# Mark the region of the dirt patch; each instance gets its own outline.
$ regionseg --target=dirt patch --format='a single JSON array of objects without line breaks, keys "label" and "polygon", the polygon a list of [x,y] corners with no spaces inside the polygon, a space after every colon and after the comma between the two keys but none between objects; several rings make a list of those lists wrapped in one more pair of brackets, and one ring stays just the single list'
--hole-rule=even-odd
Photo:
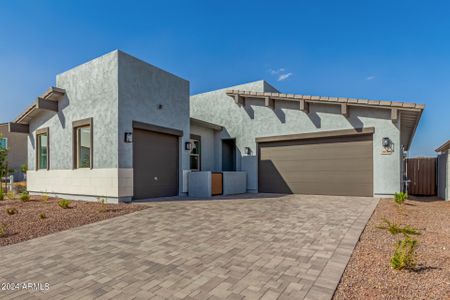
[{"label": "dirt patch", "polygon": [[[438,201],[427,199],[406,201],[400,211],[391,199],[383,199],[379,203],[367,225],[353,253],[334,296],[334,299],[450,299],[450,202]],[[394,270],[390,267],[390,258],[393,254],[395,243],[401,236],[395,237],[386,231],[376,228],[383,223],[383,218],[405,225],[410,225],[420,230],[422,234],[415,238],[420,242],[417,251],[417,269],[413,271],[404,270],[400,271]]]},{"label": "dirt patch", "polygon": [[[71,201],[70,208],[66,209],[61,208],[57,203],[60,199],[50,199],[43,201],[38,197],[32,197],[31,201],[25,202],[18,200],[8,200],[0,201],[0,232],[5,230],[5,236],[0,237],[0,246],[8,245],[56,232],[107,219],[145,209],[145,206],[133,204],[104,204],[92,202],[78,201]],[[17,209],[17,213],[10,215],[6,211],[13,208]]]}]

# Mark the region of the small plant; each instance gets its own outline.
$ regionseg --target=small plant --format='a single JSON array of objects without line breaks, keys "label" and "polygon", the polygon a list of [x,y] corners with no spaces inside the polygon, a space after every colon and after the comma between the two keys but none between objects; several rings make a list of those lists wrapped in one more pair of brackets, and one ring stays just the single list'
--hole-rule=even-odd
[{"label": "small plant", "polygon": [[15,208],[7,208],[6,211],[7,214],[10,215],[14,215],[18,213],[18,210]]},{"label": "small plant", "polygon": [[408,269],[414,269],[416,265],[416,250],[418,241],[409,237],[406,237],[398,242],[394,254],[390,262],[392,268],[397,270]]},{"label": "small plant", "polygon": [[409,225],[404,225],[406,226],[402,227],[399,225],[391,222],[385,218],[383,218],[383,222],[385,223],[384,227],[382,224],[376,227],[380,229],[385,229],[393,235],[402,234],[405,236],[415,235],[419,235],[421,234],[418,230],[414,228]]},{"label": "small plant", "polygon": [[2,223],[1,225],[0,223],[0,238],[4,237],[6,236],[8,232],[8,228],[7,224]]},{"label": "small plant", "polygon": [[394,200],[396,204],[401,205],[406,201],[408,197],[407,193],[403,192],[397,192],[396,194],[395,192]]},{"label": "small plant", "polygon": [[71,201],[69,200],[63,199],[59,201],[58,200],[58,204],[61,208],[66,209],[70,208],[70,205]]},{"label": "small plant", "polygon": [[4,194],[2,189],[1,188],[0,186],[0,201],[3,201],[4,199]]},{"label": "small plant", "polygon": [[41,201],[46,202],[48,202],[49,196],[47,194],[43,194],[42,196],[41,194]]},{"label": "small plant", "polygon": [[22,192],[20,196],[20,200],[23,202],[28,202],[30,199],[29,193],[25,191],[26,192]]},{"label": "small plant", "polygon": [[97,199],[98,203],[102,204],[101,205],[99,211],[102,212],[106,212],[107,210],[106,203],[106,199],[104,198],[98,197]]},{"label": "small plant", "polygon": [[9,200],[14,200],[15,198],[15,193],[12,191],[8,191],[6,195]]},{"label": "small plant", "polygon": [[42,220],[47,218],[46,214],[42,212],[40,213],[39,213],[38,217],[40,217],[38,218]]}]

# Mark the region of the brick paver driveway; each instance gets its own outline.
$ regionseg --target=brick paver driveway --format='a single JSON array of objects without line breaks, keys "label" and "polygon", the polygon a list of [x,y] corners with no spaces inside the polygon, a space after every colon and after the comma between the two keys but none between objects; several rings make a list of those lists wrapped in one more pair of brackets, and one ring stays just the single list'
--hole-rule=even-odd
[{"label": "brick paver driveway", "polygon": [[362,198],[288,195],[283,196],[251,195],[242,197],[256,199],[245,199],[202,201],[178,201],[148,203],[149,209],[105,221],[50,235],[10,246],[0,248],[0,283],[13,282],[29,282],[50,283],[50,289],[44,292],[25,290],[12,292],[0,290],[0,298],[16,298],[39,297],[43,299],[134,299],[303,299],[330,299],[360,235],[377,202],[376,198]]}]

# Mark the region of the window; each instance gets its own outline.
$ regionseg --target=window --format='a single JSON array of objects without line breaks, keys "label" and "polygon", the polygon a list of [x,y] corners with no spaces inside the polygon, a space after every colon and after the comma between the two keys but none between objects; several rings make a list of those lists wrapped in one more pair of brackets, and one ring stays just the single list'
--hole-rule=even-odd
[{"label": "window", "polygon": [[49,133],[48,128],[44,128],[36,131],[36,169],[38,170],[42,170],[49,169]]},{"label": "window", "polygon": [[77,121],[73,123],[74,139],[74,168],[92,168],[93,156],[93,151],[92,119],[91,118],[85,120]]},{"label": "window", "polygon": [[191,142],[190,159],[190,169],[193,171],[200,171],[201,169],[201,137],[196,135],[191,135],[190,144]]},{"label": "window", "polygon": [[7,150],[8,148],[8,139],[5,137],[0,137],[0,149],[4,149]]}]

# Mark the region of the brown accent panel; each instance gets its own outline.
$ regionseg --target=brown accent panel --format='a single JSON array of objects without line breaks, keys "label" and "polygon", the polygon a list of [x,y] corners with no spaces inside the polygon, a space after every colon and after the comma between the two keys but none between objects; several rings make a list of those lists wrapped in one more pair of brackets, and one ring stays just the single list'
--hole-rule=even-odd
[{"label": "brown accent panel", "polygon": [[222,195],[223,193],[223,174],[219,172],[214,172],[211,174],[212,186],[211,184],[212,190],[212,195]]},{"label": "brown accent panel", "polygon": [[435,196],[437,193],[437,180],[436,176],[437,168],[437,158],[411,158],[407,160],[407,176],[410,181],[408,185],[408,194],[412,195],[427,196]]},{"label": "brown accent panel", "polygon": [[183,131],[181,130],[170,128],[155,125],[141,122],[137,121],[132,121],[133,128],[139,129],[156,132],[173,135],[178,136],[183,136]]},{"label": "brown accent panel", "polygon": [[357,196],[373,196],[373,143],[371,134],[351,136],[343,136],[298,140],[289,140],[277,142],[258,143],[258,149],[259,158],[258,163],[258,180],[259,192],[330,195]]},{"label": "brown accent panel", "polygon": [[29,129],[29,125],[27,124],[22,124],[10,122],[9,124],[8,122],[8,131],[11,133],[24,133],[29,134],[30,130]]},{"label": "brown accent panel", "polygon": [[36,108],[38,109],[47,110],[51,111],[58,112],[58,103],[57,101],[49,100],[38,97],[36,104]]},{"label": "brown accent panel", "polygon": [[174,135],[134,128],[133,133],[133,161],[134,199],[146,199],[150,198],[174,196],[178,195],[179,179],[179,137]]}]

